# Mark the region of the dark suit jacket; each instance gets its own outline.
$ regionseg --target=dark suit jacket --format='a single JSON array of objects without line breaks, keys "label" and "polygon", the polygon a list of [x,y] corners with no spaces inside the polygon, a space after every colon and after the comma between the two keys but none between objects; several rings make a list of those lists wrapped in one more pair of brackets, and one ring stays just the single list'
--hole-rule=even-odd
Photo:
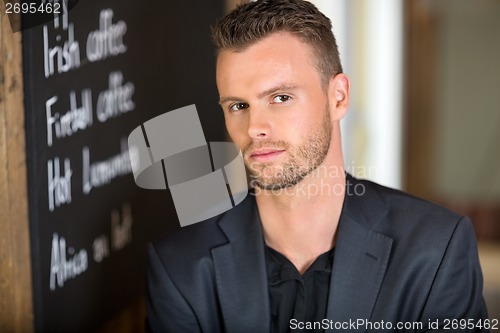
[{"label": "dark suit jacket", "polygon": [[[395,325],[399,322],[421,322],[426,330],[429,321],[441,320],[440,325],[446,324],[445,319],[471,319],[474,323],[488,317],[482,295],[482,275],[478,259],[477,246],[473,229],[468,219],[427,202],[367,181],[357,180],[348,175],[351,195],[346,196],[339,224],[330,285],[327,318],[334,324],[354,322],[364,318],[372,323],[384,321]],[[263,236],[259,215],[254,196],[249,195],[241,204],[220,216],[182,229],[150,246],[149,251],[147,329],[154,332],[232,332],[270,332],[270,309]],[[331,330],[353,332],[382,331],[350,326],[348,330]],[[450,330],[439,329],[440,332],[455,332],[450,324]]]}]

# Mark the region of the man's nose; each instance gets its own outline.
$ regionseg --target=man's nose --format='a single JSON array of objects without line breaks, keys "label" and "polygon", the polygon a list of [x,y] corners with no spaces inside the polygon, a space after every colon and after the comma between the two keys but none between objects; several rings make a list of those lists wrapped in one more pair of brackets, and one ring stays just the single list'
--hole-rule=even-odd
[{"label": "man's nose", "polygon": [[255,106],[250,109],[249,115],[248,134],[251,139],[256,140],[270,139],[272,131],[271,121],[269,111],[262,107],[255,107]]}]

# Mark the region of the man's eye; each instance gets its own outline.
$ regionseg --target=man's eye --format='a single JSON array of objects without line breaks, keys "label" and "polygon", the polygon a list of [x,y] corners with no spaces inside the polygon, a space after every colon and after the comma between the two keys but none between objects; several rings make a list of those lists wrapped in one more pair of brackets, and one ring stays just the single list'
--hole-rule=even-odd
[{"label": "man's eye", "polygon": [[274,103],[283,103],[288,101],[292,98],[290,96],[286,95],[278,95],[274,97],[273,100]]},{"label": "man's eye", "polygon": [[231,111],[239,111],[248,108],[248,104],[246,103],[242,103],[236,103],[231,105],[229,109]]}]

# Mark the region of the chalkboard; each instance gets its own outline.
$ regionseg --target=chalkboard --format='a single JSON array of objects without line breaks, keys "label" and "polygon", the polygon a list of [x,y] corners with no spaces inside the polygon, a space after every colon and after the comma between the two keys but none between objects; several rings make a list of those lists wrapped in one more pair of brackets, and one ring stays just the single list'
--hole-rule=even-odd
[{"label": "chalkboard", "polygon": [[23,69],[24,73],[30,224],[36,332],[89,332],[144,294],[145,278],[145,248],[149,241],[179,226],[169,191],[152,191],[141,189],[135,185],[128,156],[127,137],[133,129],[155,116],[187,105],[196,104],[207,141],[225,141],[223,113],[217,104],[218,96],[215,83],[215,56],[210,40],[210,27],[223,12],[223,0],[162,0],[144,2],[136,0],[85,0],[79,2],[66,14],[34,27],[36,16],[23,15]]}]

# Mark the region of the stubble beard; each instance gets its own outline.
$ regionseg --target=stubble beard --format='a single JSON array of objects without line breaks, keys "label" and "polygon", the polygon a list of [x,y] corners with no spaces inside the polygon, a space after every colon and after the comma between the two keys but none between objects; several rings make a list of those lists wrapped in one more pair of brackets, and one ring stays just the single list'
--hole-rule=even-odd
[{"label": "stubble beard", "polygon": [[256,143],[253,142],[244,149],[244,153],[255,149],[262,146],[275,149],[285,149],[288,156],[284,162],[278,165],[274,165],[271,163],[251,163],[244,161],[250,174],[251,185],[259,187],[261,189],[274,191],[294,186],[298,184],[321,165],[329,151],[332,135],[332,128],[330,116],[327,103],[323,111],[324,115],[321,123],[305,141],[304,143],[297,147],[293,147],[284,141],[268,141]]}]

